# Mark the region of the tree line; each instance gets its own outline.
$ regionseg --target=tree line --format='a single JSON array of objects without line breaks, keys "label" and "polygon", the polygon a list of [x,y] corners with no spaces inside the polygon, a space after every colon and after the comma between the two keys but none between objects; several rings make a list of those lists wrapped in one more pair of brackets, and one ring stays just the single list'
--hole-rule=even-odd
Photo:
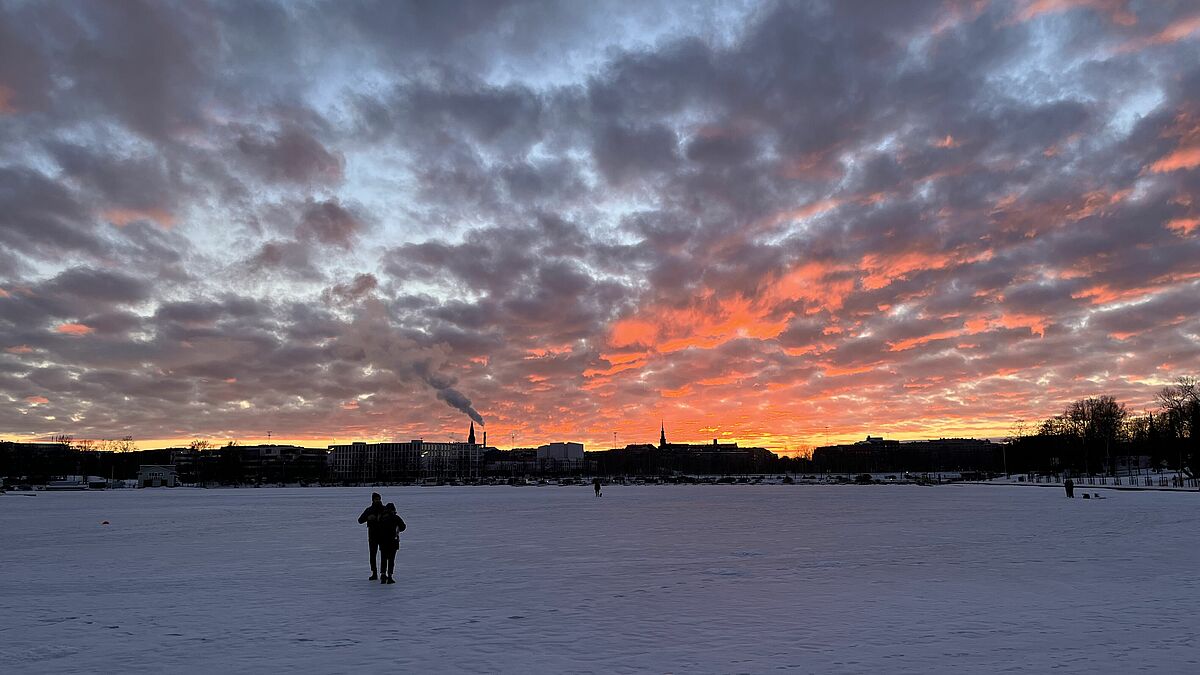
[{"label": "tree line", "polygon": [[1066,407],[1063,412],[1033,424],[1017,422],[1009,439],[1008,461],[1012,470],[1069,471],[1091,474],[1141,473],[1161,469],[1181,469],[1190,476],[1200,458],[1200,384],[1195,377],[1186,376],[1159,390],[1155,396],[1156,408],[1141,415],[1132,414],[1112,396],[1104,395],[1077,400]]}]

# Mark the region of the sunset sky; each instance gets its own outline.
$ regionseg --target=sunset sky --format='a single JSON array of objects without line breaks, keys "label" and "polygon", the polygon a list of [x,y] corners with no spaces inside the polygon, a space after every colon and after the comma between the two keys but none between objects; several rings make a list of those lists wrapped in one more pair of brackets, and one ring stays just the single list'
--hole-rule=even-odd
[{"label": "sunset sky", "polygon": [[1015,420],[1047,417],[1078,397],[1110,393],[1140,414],[1163,384],[1200,370],[1200,2],[1118,0],[733,3],[650,1],[476,3],[0,2],[0,438],[133,436],[145,447],[194,438],[303,441],[464,438],[471,417],[484,422],[493,446],[575,439],[595,448],[656,440],[662,419],[672,440],[730,440],[780,451],[863,437],[1005,436]]}]

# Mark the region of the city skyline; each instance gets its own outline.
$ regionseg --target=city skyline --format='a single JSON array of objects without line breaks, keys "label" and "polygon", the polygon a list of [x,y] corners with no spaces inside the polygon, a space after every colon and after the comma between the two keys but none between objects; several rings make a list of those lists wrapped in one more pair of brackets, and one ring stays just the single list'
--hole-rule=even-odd
[{"label": "city skyline", "polygon": [[1040,420],[1082,397],[1111,394],[1135,413],[1154,408],[1157,389],[1200,370],[1200,9],[1193,2],[1080,1],[948,2],[821,3],[527,2],[474,4],[16,3],[0,5],[0,349],[0,439],[133,437],[140,447],[184,445],[193,438],[324,445],[355,440],[464,439],[471,419],[487,428],[492,446],[577,440],[592,448],[656,441],[659,421],[680,441],[730,440],[779,452],[864,438],[1005,437],[1017,419]]}]

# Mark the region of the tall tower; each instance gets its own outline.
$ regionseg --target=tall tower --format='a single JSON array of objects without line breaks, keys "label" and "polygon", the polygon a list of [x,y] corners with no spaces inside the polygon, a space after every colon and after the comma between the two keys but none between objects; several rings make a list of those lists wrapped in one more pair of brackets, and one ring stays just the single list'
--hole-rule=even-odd
[{"label": "tall tower", "polygon": [[660,449],[665,446],[667,442],[665,436],[665,424],[660,421],[660,439],[659,443]]},{"label": "tall tower", "polygon": [[473,421],[472,420],[469,433],[467,443],[471,445],[476,445],[476,440],[475,433]]}]

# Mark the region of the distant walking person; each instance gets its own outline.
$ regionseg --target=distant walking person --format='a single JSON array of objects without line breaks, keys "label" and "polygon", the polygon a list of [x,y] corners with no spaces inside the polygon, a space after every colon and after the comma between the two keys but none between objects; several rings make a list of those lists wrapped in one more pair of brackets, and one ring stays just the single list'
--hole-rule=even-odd
[{"label": "distant walking person", "polygon": [[596,497],[602,497],[601,491],[602,487],[600,477],[595,477],[593,481],[593,485]]},{"label": "distant walking person", "polygon": [[1068,498],[1074,498],[1074,485],[1073,481],[1069,478],[1067,478],[1064,483],[1066,494]]},{"label": "distant walking person", "polygon": [[372,503],[362,513],[358,520],[358,524],[367,524],[370,554],[370,568],[372,573],[368,580],[375,580],[379,578],[376,563],[376,557],[377,551],[380,547],[386,533],[386,529],[381,521],[381,517],[385,515],[386,511],[379,493],[372,493]]},{"label": "distant walking person", "polygon": [[385,508],[385,512],[380,518],[381,526],[384,530],[383,539],[380,543],[381,565],[381,576],[380,580],[382,584],[394,584],[394,571],[395,559],[399,546],[399,534],[406,529],[406,525],[401,517],[397,513],[394,503],[388,503]]}]

